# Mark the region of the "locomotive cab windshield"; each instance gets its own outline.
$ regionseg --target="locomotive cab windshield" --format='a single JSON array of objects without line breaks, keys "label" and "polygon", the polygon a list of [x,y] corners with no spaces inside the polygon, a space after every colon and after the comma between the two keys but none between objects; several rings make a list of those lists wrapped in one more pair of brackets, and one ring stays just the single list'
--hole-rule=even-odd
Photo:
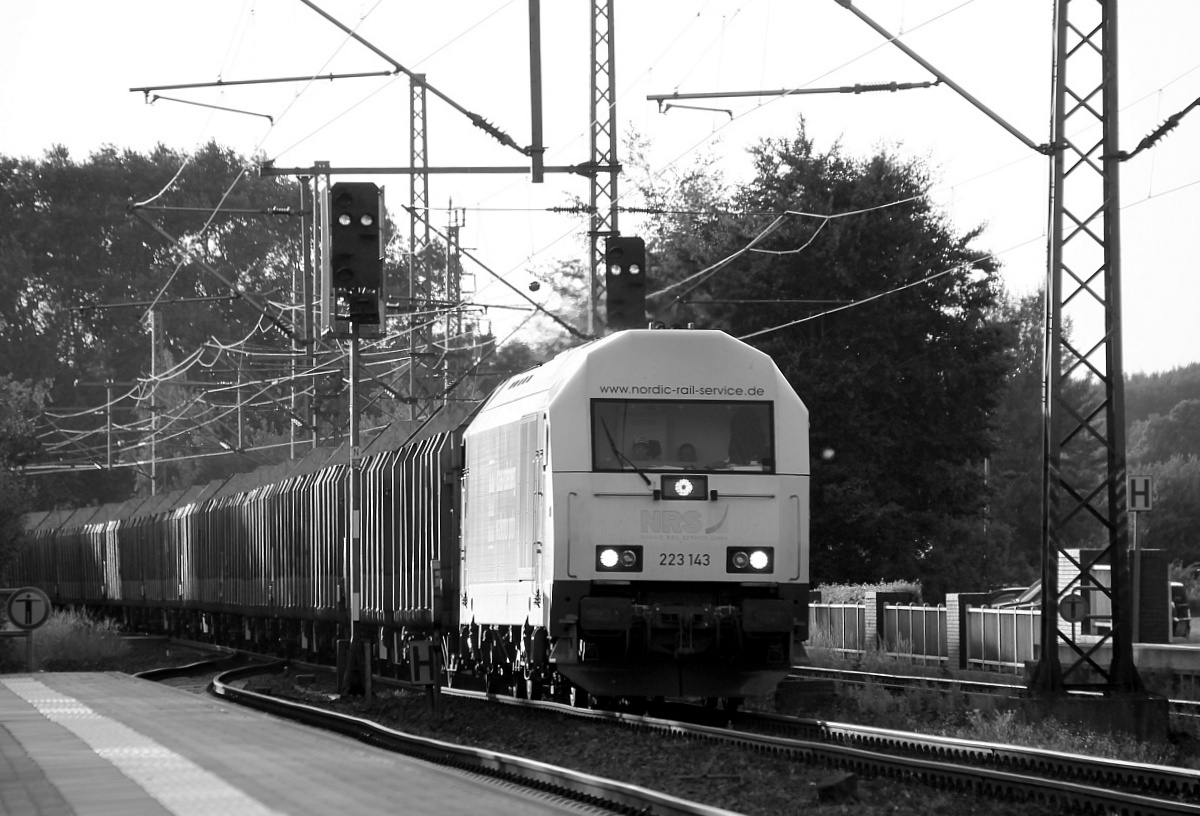
[{"label": "locomotive cab windshield", "polygon": [[592,401],[592,442],[593,470],[597,472],[682,470],[775,473],[774,438],[772,403],[767,401],[674,401],[600,399]]}]

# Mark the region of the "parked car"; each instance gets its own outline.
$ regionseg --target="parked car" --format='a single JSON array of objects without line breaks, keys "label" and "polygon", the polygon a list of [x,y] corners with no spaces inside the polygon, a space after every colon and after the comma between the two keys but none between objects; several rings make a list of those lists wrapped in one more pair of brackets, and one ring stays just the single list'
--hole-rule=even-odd
[{"label": "parked car", "polygon": [[1019,588],[1015,596],[1004,597],[989,604],[997,608],[1012,608],[1033,609],[1040,608],[1041,600],[1041,580],[1039,579],[1027,588]]},{"label": "parked car", "polygon": [[1016,586],[1014,587],[1005,587],[992,590],[987,593],[983,600],[979,604],[980,606],[997,607],[1007,605],[1013,601],[1026,591],[1028,587],[1024,586]]},{"label": "parked car", "polygon": [[1170,593],[1172,616],[1172,633],[1175,637],[1188,638],[1190,634],[1190,611],[1189,600],[1184,585],[1180,582],[1170,582]]}]

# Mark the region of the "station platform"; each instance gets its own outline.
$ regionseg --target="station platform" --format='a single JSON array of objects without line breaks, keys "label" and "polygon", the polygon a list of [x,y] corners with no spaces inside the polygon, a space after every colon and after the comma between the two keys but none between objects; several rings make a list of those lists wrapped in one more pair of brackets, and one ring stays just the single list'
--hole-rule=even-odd
[{"label": "station platform", "polygon": [[378,749],[347,738],[230,705],[218,698],[203,696],[118,673],[0,674],[0,813],[10,816],[245,816],[392,813],[456,816],[579,813],[578,806]]}]

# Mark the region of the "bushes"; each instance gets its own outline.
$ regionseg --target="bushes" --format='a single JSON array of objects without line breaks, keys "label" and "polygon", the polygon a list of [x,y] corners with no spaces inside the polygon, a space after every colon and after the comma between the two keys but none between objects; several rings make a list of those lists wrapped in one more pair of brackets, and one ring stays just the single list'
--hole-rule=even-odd
[{"label": "bushes", "polygon": [[842,604],[855,604],[864,602],[868,592],[891,592],[907,593],[911,595],[911,602],[918,605],[922,602],[921,586],[919,581],[894,581],[875,584],[820,584],[817,588],[823,603]]},{"label": "bushes", "polygon": [[[96,620],[76,611],[60,610],[53,613],[44,625],[34,631],[35,667],[47,671],[74,671],[107,670],[128,651],[128,645],[122,641],[119,626],[108,620]],[[21,639],[14,638],[3,641],[4,647],[0,655],[0,672],[25,671],[25,642]]]}]

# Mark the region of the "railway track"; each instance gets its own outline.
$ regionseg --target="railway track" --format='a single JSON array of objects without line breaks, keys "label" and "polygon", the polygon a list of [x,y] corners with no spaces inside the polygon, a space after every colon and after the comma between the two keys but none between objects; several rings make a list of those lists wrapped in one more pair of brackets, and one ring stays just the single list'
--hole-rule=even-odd
[{"label": "railway track", "polygon": [[[860,762],[858,751],[914,760],[914,764],[899,763],[894,769],[881,768],[883,773],[897,773],[910,766],[914,774],[934,784],[969,784],[973,789],[1057,801],[1065,805],[1109,808],[1121,813],[1200,813],[1200,806],[1192,804],[1200,799],[1200,772],[1165,766],[1089,757],[1014,745],[999,744],[745,711],[736,715],[733,726],[740,731],[749,729],[787,733],[782,744],[810,742],[853,749],[854,753],[846,754],[847,762]],[[976,769],[980,775],[975,781],[960,775],[963,767]]]},{"label": "railway track", "polygon": [[[879,688],[899,693],[916,688],[940,690],[945,693],[955,693],[996,698],[1016,698],[1022,696],[1026,690],[1025,684],[1017,682],[1005,683],[962,679],[892,674],[807,666],[798,666],[793,668],[789,679],[808,681],[816,680],[860,686],[873,685]],[[1200,722],[1200,702],[1194,700],[1168,699],[1170,716],[1193,725]]]},{"label": "railway track", "polygon": [[212,656],[189,664],[152,669],[136,673],[135,676],[199,694],[207,693],[214,679],[223,673],[234,669],[254,665],[261,670],[276,662],[263,657],[251,655],[224,648],[211,648]]},{"label": "railway track", "polygon": [[[1200,814],[1200,771],[1092,757],[1011,745],[1005,745],[758,712],[736,712],[726,728],[609,712],[581,712],[566,708],[576,716],[610,718],[627,725],[675,733],[681,736],[829,765],[860,773],[910,779],[941,788],[971,791],[982,796],[1020,801],[1041,801],[1080,811],[1127,814]],[[567,707],[556,704],[513,700],[510,705]]]},{"label": "railway track", "polygon": [[[234,654],[179,667],[142,672],[138,676],[197,693],[211,693],[225,700],[310,726],[333,731],[374,746],[475,775],[479,775],[586,805],[589,813],[642,814],[646,816],[738,816],[730,811],[674,797],[663,793],[526,759],[405,733],[362,718],[252,690],[254,679],[283,666],[282,662],[269,663]],[[305,667],[318,672],[322,667]]]},{"label": "railway track", "polygon": [[[922,784],[985,799],[1039,803],[1051,809],[1128,814],[1200,814],[1200,775],[1197,771],[1071,755],[1009,745],[999,745],[811,719],[739,711],[727,725],[718,726],[691,721],[713,716],[711,711],[695,708],[694,714],[671,720],[618,712],[585,710],[558,703],[521,700],[456,689],[443,689],[443,696],[460,701],[486,701],[662,733],[684,740],[705,742],[721,749],[788,759],[793,763],[816,764],[859,775]],[[387,749],[559,795],[615,812],[682,814],[729,813],[719,809],[534,761],[404,733],[358,716],[349,716],[312,703],[301,703],[253,690],[264,685],[253,678],[272,668],[234,655],[166,671],[150,677],[199,692],[208,687],[224,699],[341,733]],[[402,684],[379,678],[380,686]]]},{"label": "railway track", "polygon": [[893,674],[844,669],[807,666],[793,666],[788,679],[815,680],[825,680],[857,685],[872,684],[885,689],[900,691],[916,687],[940,689],[968,694],[978,694],[1001,697],[1019,696],[1026,688],[1015,676],[1012,682],[994,682],[957,678]]}]

